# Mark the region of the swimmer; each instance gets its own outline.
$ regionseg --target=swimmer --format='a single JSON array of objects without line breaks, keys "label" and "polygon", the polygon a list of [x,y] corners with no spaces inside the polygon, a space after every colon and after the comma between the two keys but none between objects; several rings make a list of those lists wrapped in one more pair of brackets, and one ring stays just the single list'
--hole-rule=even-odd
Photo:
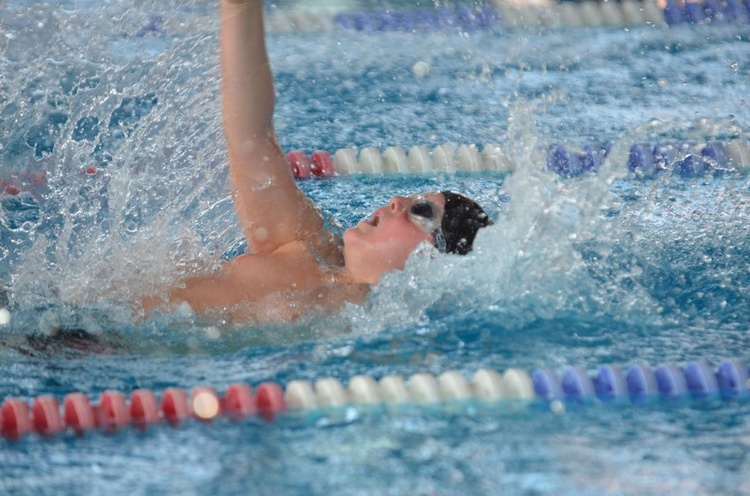
[{"label": "swimmer", "polygon": [[409,196],[394,196],[368,219],[345,231],[341,240],[325,227],[322,214],[297,186],[286,158],[276,138],[272,121],[274,110],[274,85],[265,45],[262,0],[221,0],[221,55],[223,124],[228,150],[234,207],[248,244],[249,252],[225,264],[218,273],[187,279],[161,296],[143,298],[144,311],[160,306],[173,309],[186,303],[197,313],[217,313],[232,319],[293,320],[312,308],[340,309],[346,302],[360,303],[384,273],[403,269],[408,256],[422,243],[430,243],[443,253],[466,255],[471,249],[477,230],[492,223],[482,208],[466,196],[448,191]]}]

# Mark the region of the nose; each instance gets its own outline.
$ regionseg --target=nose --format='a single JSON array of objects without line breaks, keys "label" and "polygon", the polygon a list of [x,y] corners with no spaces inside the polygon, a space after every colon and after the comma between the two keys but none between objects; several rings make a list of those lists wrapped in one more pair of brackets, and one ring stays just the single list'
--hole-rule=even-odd
[{"label": "nose", "polygon": [[406,206],[405,202],[408,200],[406,198],[398,196],[393,196],[388,203],[388,207],[392,213],[397,214],[404,210]]}]

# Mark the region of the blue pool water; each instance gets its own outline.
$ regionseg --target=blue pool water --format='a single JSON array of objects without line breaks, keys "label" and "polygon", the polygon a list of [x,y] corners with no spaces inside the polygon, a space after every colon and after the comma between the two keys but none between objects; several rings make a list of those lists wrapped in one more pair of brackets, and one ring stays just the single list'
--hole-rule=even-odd
[{"label": "blue pool water", "polygon": [[[464,258],[414,256],[404,272],[386,276],[365,303],[332,316],[314,315],[292,325],[231,325],[178,312],[142,321],[132,316],[129,302],[137,295],[217,262],[242,241],[230,204],[220,119],[216,5],[212,2],[81,2],[10,2],[0,8],[0,180],[11,180],[23,192],[0,197],[0,282],[12,316],[0,337],[11,344],[64,329],[83,329],[99,337],[99,353],[87,354],[67,347],[24,355],[11,347],[0,348],[0,398],[83,392],[94,398],[103,391],[211,385],[222,391],[231,383],[353,377],[456,370],[469,377],[480,367],[560,370],[578,364],[593,373],[602,364],[630,365],[750,359],[750,178],[746,172],[690,176],[667,172],[645,179],[627,171],[627,151],[633,142],[703,142],[749,136],[750,30],[747,24],[581,29],[361,33],[348,31],[273,35],[268,40],[278,91],[276,129],[285,148],[303,150],[498,142],[512,157],[517,172],[337,177],[299,183],[327,214],[349,227],[396,193],[449,188],[465,191],[486,204],[497,224],[479,236],[474,254]],[[750,467],[750,407],[747,402],[686,401],[639,406],[597,404],[571,405],[560,415],[537,403],[519,412],[500,407],[415,407],[396,412],[361,412],[344,416],[286,415],[269,424],[259,420],[202,423],[48,440],[32,435],[16,443],[0,439],[0,490],[10,494],[642,494],[746,494],[745,475]],[[568,178],[549,173],[540,145],[613,145],[609,160],[597,174]],[[430,74],[419,79],[411,69],[419,61],[430,64]]]}]

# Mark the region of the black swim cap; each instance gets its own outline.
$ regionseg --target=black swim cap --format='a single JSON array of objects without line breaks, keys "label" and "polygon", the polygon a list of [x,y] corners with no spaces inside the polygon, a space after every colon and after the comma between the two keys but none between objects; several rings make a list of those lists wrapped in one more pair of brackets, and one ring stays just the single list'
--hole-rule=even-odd
[{"label": "black swim cap", "polygon": [[471,251],[474,239],[478,230],[493,223],[485,211],[474,201],[464,195],[447,190],[441,192],[446,200],[441,225],[442,234],[445,242],[445,252],[464,255]]}]

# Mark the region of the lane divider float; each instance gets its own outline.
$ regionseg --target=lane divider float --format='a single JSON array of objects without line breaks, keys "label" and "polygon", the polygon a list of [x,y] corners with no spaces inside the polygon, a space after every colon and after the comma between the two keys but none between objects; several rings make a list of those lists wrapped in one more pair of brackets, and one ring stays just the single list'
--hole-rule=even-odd
[{"label": "lane divider float", "polygon": [[[301,179],[312,177],[327,177],[333,175],[394,173],[399,174],[413,174],[443,172],[477,172],[481,171],[512,172],[516,166],[499,144],[486,144],[480,149],[476,144],[464,144],[457,146],[451,143],[435,146],[432,150],[424,146],[413,146],[408,151],[398,146],[387,147],[383,152],[374,147],[340,149],[333,153],[317,150],[309,158],[304,151],[296,150],[286,154],[294,177]],[[652,143],[636,142],[630,147],[627,165],[630,171],[642,176],[647,176],[670,170],[685,176],[697,176],[750,170],[750,144],[743,138],[735,138],[726,142],[714,141],[704,143],[688,142],[672,143],[664,142]],[[541,147],[540,151],[546,156],[548,168],[562,175],[572,176],[598,170],[611,151],[613,144],[604,147],[594,144],[586,144],[581,147],[558,145]]]},{"label": "lane divider float", "polygon": [[17,172],[7,177],[0,177],[0,196],[15,196],[25,192],[36,194],[47,187],[47,178],[45,172],[32,169],[28,169]]},{"label": "lane divider float", "polygon": [[367,32],[403,31],[407,32],[459,30],[464,32],[519,27],[523,28],[546,27],[610,27],[636,25],[671,26],[686,24],[709,24],[750,23],[750,0],[706,0],[702,1],[662,0],[623,0],[618,2],[585,0],[580,2],[551,2],[547,5],[531,5],[509,6],[498,0],[498,6],[459,7],[440,7],[433,9],[375,9],[333,12],[296,10],[286,11],[275,9],[268,13],[266,23],[270,33],[309,33],[330,31],[336,28]]},{"label": "lane divider float", "polygon": [[709,400],[740,401],[750,397],[750,372],[746,364],[738,360],[723,361],[715,370],[701,360],[688,363],[683,367],[665,363],[653,369],[646,365],[633,365],[625,371],[617,366],[603,365],[593,375],[581,367],[573,366],[565,368],[560,375],[549,369],[539,369],[529,374],[526,370],[511,368],[501,373],[491,369],[479,369],[469,382],[458,371],[448,371],[436,377],[427,373],[417,373],[405,380],[401,376],[387,375],[378,380],[366,375],[353,376],[346,387],[337,378],[327,377],[314,381],[292,380],[285,387],[273,382],[260,383],[255,389],[244,383],[231,384],[222,396],[213,387],[199,386],[189,391],[175,387],[166,388],[159,397],[149,389],[138,389],[131,392],[128,399],[122,392],[111,390],[101,393],[96,404],[81,392],[68,393],[63,399],[62,407],[53,395],[35,397],[30,404],[22,398],[5,398],[0,409],[0,434],[11,441],[33,433],[49,438],[70,432],[80,436],[97,429],[106,432],[114,432],[130,426],[145,429],[154,424],[165,422],[177,427],[192,419],[209,422],[222,416],[238,420],[250,417],[261,417],[268,421],[283,413],[329,413],[349,407],[370,411],[377,407],[398,411],[398,407],[434,405],[446,407],[473,405],[542,405],[556,413],[564,412],[567,405],[584,405],[597,403],[640,404],[660,401]]}]

